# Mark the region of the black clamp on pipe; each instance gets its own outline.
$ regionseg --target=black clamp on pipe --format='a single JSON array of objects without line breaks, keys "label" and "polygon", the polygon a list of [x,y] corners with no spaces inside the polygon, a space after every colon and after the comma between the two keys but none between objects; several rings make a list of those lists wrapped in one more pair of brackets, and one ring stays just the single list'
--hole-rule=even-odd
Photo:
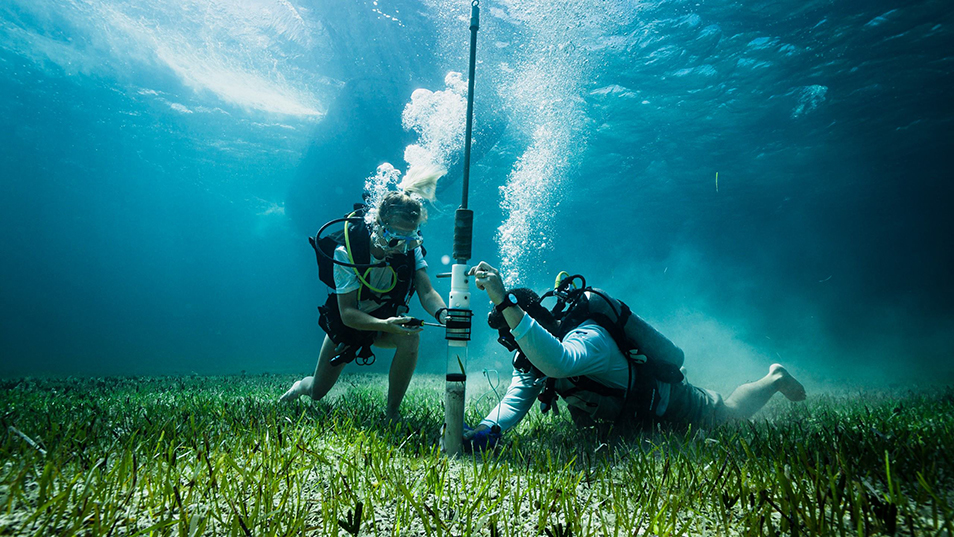
[{"label": "black clamp on pipe", "polygon": [[446,329],[445,334],[445,340],[467,341],[471,340],[472,322],[473,311],[466,309],[452,308],[447,310],[447,315],[445,325]]}]

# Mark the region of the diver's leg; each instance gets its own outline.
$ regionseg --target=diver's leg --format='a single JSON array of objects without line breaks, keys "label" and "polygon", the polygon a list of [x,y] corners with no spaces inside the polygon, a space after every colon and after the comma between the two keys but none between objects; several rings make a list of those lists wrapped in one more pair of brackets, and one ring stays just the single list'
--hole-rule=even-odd
[{"label": "diver's leg", "polygon": [[738,419],[748,419],[764,406],[776,392],[780,392],[791,401],[802,401],[806,399],[806,393],[802,384],[798,381],[780,364],[772,364],[766,376],[757,381],[741,385],[725,400],[725,405],[731,417]]},{"label": "diver's leg", "polygon": [[330,362],[336,346],[326,334],[321,348],[314,375],[303,378],[295,383],[285,394],[281,396],[280,401],[292,401],[303,395],[307,395],[316,400],[321,399],[335,384],[344,366],[332,366]]},{"label": "diver's leg", "polygon": [[417,363],[420,337],[417,333],[405,335],[389,334],[382,334],[376,345],[388,348],[392,347],[396,349],[389,373],[389,384],[386,414],[389,419],[396,420],[400,417],[399,407],[405,395]]}]

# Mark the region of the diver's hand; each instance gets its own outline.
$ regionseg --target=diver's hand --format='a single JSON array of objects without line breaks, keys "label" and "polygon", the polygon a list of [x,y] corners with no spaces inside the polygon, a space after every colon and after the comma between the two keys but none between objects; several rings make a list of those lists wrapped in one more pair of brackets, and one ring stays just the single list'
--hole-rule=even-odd
[{"label": "diver's hand", "polygon": [[488,427],[487,425],[481,424],[472,429],[465,425],[463,436],[465,451],[476,452],[494,449],[497,444],[501,440],[502,434],[499,426]]},{"label": "diver's hand", "polygon": [[489,298],[495,305],[501,303],[504,299],[506,291],[498,270],[482,260],[479,264],[473,267],[468,272],[468,276],[475,276],[475,283],[477,288],[486,292]]},{"label": "diver's hand", "polygon": [[473,440],[474,436],[481,432],[489,429],[490,427],[484,424],[480,424],[475,428],[471,428],[465,425],[463,435],[464,440]]},{"label": "diver's hand", "polygon": [[406,323],[412,322],[414,318],[401,316],[384,319],[384,326],[382,326],[381,331],[400,335],[408,335],[417,333],[423,330],[423,326],[421,325],[413,326]]}]

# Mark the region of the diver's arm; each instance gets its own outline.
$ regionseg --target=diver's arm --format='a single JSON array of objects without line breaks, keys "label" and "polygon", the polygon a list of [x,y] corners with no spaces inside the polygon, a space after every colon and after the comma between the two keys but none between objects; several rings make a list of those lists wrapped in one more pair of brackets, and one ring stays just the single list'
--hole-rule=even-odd
[{"label": "diver's arm", "polygon": [[357,306],[357,298],[358,290],[337,295],[338,304],[342,322],[347,326],[356,330],[369,331],[378,331],[399,334],[411,334],[421,331],[422,327],[405,327],[403,323],[411,319],[407,317],[393,317],[386,319],[380,319],[359,310]]},{"label": "diver's arm", "polygon": [[[506,291],[498,270],[482,260],[479,264],[473,267],[468,272],[468,276],[475,276],[475,284],[478,289],[485,291],[495,307],[503,302],[506,294]],[[518,304],[503,310],[503,316],[509,327],[512,329],[518,325],[524,318],[525,312]]]},{"label": "diver's arm", "polygon": [[[417,289],[420,302],[425,311],[436,318],[436,313],[441,309],[446,307],[446,303],[437,291],[434,289],[428,276],[425,268],[416,270],[414,278],[415,288]],[[437,322],[443,322],[440,318]]]},{"label": "diver's arm", "polygon": [[[593,358],[603,356],[606,345],[601,339],[586,331],[565,338],[562,342],[547,331],[519,306],[513,306],[504,309],[502,313],[517,343],[533,365],[546,375],[555,378],[562,378],[587,374],[599,370],[606,362],[599,363]],[[477,288],[485,291],[496,307],[504,301],[506,291],[499,271],[482,260],[478,265],[472,267],[468,274],[475,276]]]},{"label": "diver's arm", "polygon": [[502,432],[511,428],[521,421],[532,407],[536,398],[542,390],[544,384],[543,379],[535,379],[532,374],[519,372],[515,370],[509,387],[505,395],[500,402],[475,429],[479,431],[491,427],[495,424],[500,426]]},{"label": "diver's arm", "polygon": [[609,345],[616,345],[597,330],[587,327],[580,327],[569,332],[562,341],[552,335],[531,317],[527,315],[511,332],[518,345],[533,365],[546,375],[555,378],[565,378],[599,373],[605,369],[608,355],[611,351]]}]

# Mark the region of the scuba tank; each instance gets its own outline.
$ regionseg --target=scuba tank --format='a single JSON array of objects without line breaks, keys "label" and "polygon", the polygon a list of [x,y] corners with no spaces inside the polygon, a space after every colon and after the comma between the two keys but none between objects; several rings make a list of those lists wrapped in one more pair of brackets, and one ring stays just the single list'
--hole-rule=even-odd
[{"label": "scuba tank", "polygon": [[605,291],[587,286],[585,278],[579,274],[571,276],[562,271],[556,281],[554,290],[544,294],[541,299],[550,296],[557,297],[557,302],[550,312],[560,321],[560,339],[586,320],[592,320],[608,331],[624,355],[633,362],[639,364],[650,364],[656,378],[667,383],[681,382],[683,376],[679,370],[685,359],[684,352],[670,340],[633,312],[625,303],[608,295]]},{"label": "scuba tank", "polygon": [[[659,400],[656,381],[670,384],[682,382],[684,378],[680,368],[684,362],[684,352],[635,313],[624,303],[599,289],[587,286],[584,276],[561,273],[557,277],[554,288],[540,298],[556,297],[558,303],[549,311],[559,322],[558,339],[562,340],[570,332],[586,321],[593,321],[608,332],[629,364],[628,389],[611,388],[584,376],[565,379],[549,378],[543,391],[538,398],[544,413],[551,409],[557,412],[556,398],[561,396],[567,403],[573,420],[580,426],[592,425],[597,420],[624,424],[635,423],[645,427],[653,422],[655,407]],[[521,357],[526,366],[533,367],[522,353],[518,353],[514,363],[516,368]]]}]

